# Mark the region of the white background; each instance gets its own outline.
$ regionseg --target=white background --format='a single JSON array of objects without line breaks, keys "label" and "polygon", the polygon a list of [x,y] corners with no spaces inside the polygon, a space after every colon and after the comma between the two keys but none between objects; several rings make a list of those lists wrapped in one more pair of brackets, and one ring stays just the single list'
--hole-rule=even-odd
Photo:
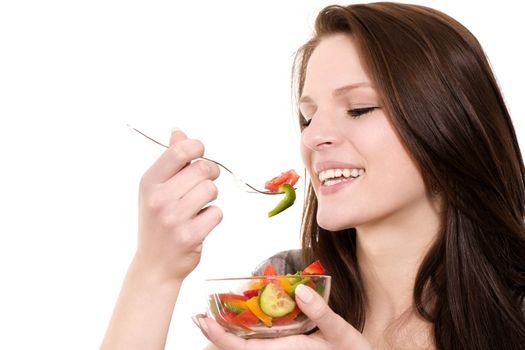
[{"label": "white background", "polygon": [[[141,175],[163,150],[125,127],[128,122],[166,143],[172,126],[181,128],[191,137],[202,139],[207,147],[206,155],[222,162],[253,184],[263,186],[264,181],[291,167],[302,173],[290,93],[290,70],[293,52],[309,37],[317,11],[332,1],[203,1],[187,2],[165,1],[0,1],[0,349],[94,349],[100,345],[125,273],[136,245],[137,191]],[[201,349],[207,342],[190,320],[190,316],[202,311],[201,281],[205,278],[248,274],[259,261],[280,250],[299,247],[299,224],[303,191],[298,192],[298,203],[288,211],[269,220],[265,215],[277,199],[242,193],[225,172],[218,180],[220,196],[216,203],[224,210],[224,221],[207,239],[201,264],[186,281],[177,304],[167,344],[168,349]],[[522,15],[514,1],[482,2],[480,1],[418,1],[446,12],[467,26],[477,36],[489,56],[509,107],[522,145],[525,141],[525,125],[522,87],[525,80]]]}]

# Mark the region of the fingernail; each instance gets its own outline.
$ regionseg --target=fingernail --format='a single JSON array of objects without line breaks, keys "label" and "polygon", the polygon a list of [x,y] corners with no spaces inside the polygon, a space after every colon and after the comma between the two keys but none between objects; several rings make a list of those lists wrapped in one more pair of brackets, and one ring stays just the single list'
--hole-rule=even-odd
[{"label": "fingernail", "polygon": [[182,129],[175,127],[171,129],[171,133],[173,133],[177,131],[180,131]]},{"label": "fingernail", "polygon": [[207,334],[208,332],[208,327],[205,321],[203,321],[205,320],[201,318],[199,319],[198,320],[198,321],[203,331]]},{"label": "fingernail", "polygon": [[297,286],[295,290],[295,295],[305,303],[312,301],[313,297],[312,290],[307,287],[301,284]]},{"label": "fingernail", "polygon": [[191,316],[191,318],[195,325],[200,328],[199,321],[198,323],[198,318],[195,316]]}]

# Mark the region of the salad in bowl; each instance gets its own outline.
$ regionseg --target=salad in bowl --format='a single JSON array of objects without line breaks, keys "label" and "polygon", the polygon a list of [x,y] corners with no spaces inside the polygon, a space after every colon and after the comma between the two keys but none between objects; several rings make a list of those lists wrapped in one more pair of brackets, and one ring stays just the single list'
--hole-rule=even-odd
[{"label": "salad in bowl", "polygon": [[316,291],[327,301],[330,293],[331,277],[325,274],[325,270],[319,261],[315,261],[304,269],[293,274],[278,275],[274,267],[270,262],[265,268],[262,276],[239,278],[211,279],[205,281],[207,296],[207,315],[215,320],[229,332],[245,338],[272,338],[282,336],[307,333],[315,328],[315,324],[302,313],[295,300],[295,288],[299,285],[304,284]]}]

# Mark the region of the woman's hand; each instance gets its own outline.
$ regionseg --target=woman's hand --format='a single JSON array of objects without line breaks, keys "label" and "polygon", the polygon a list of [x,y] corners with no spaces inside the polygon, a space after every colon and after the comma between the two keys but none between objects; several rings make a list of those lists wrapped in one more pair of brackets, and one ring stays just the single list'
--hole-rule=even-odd
[{"label": "woman's hand", "polygon": [[202,243],[206,236],[222,220],[222,213],[219,208],[207,205],[217,197],[217,190],[212,181],[218,177],[220,172],[217,166],[210,162],[196,159],[203,155],[204,148],[201,142],[189,139],[180,131],[172,131],[169,147],[143,176],[140,184],[139,205],[139,240],[136,254],[128,270],[109,326],[100,349],[164,349],[173,311],[183,279],[194,269],[200,260]]},{"label": "woman's hand", "polygon": [[311,319],[319,328],[319,332],[308,336],[304,335],[291,336],[273,339],[243,339],[225,331],[220,325],[210,318],[202,317],[197,317],[196,320],[204,335],[221,350],[288,350],[292,349],[311,350],[368,350],[372,348],[363,335],[330,309],[321,296],[307,286],[299,285],[295,291],[298,305],[305,315]]},{"label": "woman's hand", "polygon": [[183,132],[176,130],[171,133],[170,146],[143,176],[140,184],[139,207],[139,240],[135,261],[164,280],[173,281],[182,281],[197,265],[201,256],[202,242],[209,233],[222,219],[222,211],[216,206],[206,206],[217,197],[217,189],[213,182],[220,174],[219,168],[212,162],[196,159],[204,155],[204,146],[200,141],[189,139]]}]

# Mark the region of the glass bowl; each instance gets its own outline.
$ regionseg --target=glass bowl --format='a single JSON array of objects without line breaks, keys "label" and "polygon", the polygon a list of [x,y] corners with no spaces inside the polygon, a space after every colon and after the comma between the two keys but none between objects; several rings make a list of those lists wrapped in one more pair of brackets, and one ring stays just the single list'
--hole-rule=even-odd
[{"label": "glass bowl", "polygon": [[295,287],[302,283],[317,291],[327,302],[329,297],[331,284],[331,277],[327,275],[306,275],[296,274],[283,276],[212,279],[205,280],[205,290],[207,298],[207,315],[212,318],[231,333],[244,338],[272,338],[310,332],[316,325],[302,313],[295,302]]}]

